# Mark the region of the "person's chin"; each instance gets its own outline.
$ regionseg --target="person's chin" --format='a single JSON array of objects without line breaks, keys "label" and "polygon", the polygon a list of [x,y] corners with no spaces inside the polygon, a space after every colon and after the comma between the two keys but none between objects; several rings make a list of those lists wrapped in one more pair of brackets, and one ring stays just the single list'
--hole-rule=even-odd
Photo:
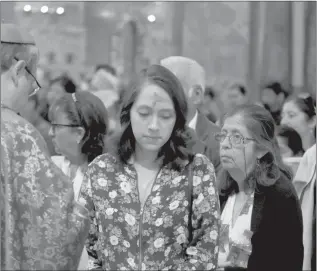
[{"label": "person's chin", "polygon": [[56,154],[64,156],[63,155],[63,153],[61,151],[59,147],[54,144],[54,149],[56,153]]},{"label": "person's chin", "polygon": [[161,145],[159,144],[155,144],[148,143],[144,144],[141,145],[143,145],[143,149],[150,151],[159,151],[161,147]]},{"label": "person's chin", "polygon": [[234,163],[232,159],[228,157],[221,157],[221,163],[224,168],[232,168],[234,165]]}]

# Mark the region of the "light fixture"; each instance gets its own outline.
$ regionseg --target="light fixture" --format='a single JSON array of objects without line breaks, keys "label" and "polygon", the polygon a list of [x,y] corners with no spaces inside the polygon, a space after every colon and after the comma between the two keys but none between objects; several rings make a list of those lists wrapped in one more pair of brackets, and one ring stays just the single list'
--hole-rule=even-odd
[{"label": "light fixture", "polygon": [[47,13],[48,11],[48,7],[46,6],[42,6],[41,9],[42,14],[43,13]]},{"label": "light fixture", "polygon": [[23,9],[24,9],[25,12],[30,12],[32,8],[31,5],[25,5]]},{"label": "light fixture", "polygon": [[155,22],[156,18],[154,15],[150,15],[147,17],[148,21],[152,23],[153,22]]},{"label": "light fixture", "polygon": [[64,8],[63,7],[59,7],[56,9],[56,13],[59,15],[63,14],[64,12]]}]

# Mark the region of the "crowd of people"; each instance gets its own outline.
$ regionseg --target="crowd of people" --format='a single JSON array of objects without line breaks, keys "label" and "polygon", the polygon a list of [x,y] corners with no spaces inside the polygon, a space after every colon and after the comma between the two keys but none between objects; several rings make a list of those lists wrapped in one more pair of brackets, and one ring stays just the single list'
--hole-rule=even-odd
[{"label": "crowd of people", "polygon": [[289,271],[316,270],[316,102],[310,94],[290,94],[277,82],[263,87],[260,105],[248,102],[249,90],[241,84],[235,82],[227,89],[222,91],[224,107],[219,106],[217,92],[206,84],[205,70],[196,60],[180,56],[169,56],[139,72],[129,85],[122,84],[114,68],[108,65],[99,65],[90,79],[75,84],[66,74],[41,82],[37,68],[39,51],[32,36],[21,27],[9,24],[1,24],[1,184],[0,188],[1,232],[0,261],[2,270],[158,270]]}]

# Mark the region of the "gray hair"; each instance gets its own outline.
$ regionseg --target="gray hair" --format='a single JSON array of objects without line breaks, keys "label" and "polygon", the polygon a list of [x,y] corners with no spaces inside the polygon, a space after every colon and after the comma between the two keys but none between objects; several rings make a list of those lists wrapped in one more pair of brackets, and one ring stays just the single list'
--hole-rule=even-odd
[{"label": "gray hair", "polygon": [[192,59],[186,57],[180,56],[171,56],[161,60],[160,64],[174,73],[174,75],[178,78],[181,83],[183,87],[185,92],[188,93],[189,89],[195,86],[200,86],[204,94],[205,91],[205,71],[203,67],[196,61]]}]

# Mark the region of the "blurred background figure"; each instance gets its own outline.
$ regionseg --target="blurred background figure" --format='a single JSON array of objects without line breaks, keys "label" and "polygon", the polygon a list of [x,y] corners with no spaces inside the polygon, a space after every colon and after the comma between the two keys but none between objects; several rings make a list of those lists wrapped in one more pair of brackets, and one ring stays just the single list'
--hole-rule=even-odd
[{"label": "blurred background figure", "polygon": [[303,265],[302,270],[309,270],[316,271],[316,144],[315,144],[306,151],[301,161],[296,174],[293,181],[301,206],[303,217],[303,226],[304,224],[303,232],[304,254],[304,261]]},{"label": "blurred background figure", "polygon": [[[50,108],[50,127],[49,135],[51,136],[55,151],[58,155],[51,157],[55,164],[72,180],[75,198],[77,201],[85,173],[89,163],[104,152],[108,125],[108,120],[107,111],[101,100],[94,96],[93,94],[86,91],[80,91],[72,94],[66,93],[56,100]],[[79,265],[78,270],[87,270],[89,265],[87,250],[84,248]]]},{"label": "blurred background figure", "polygon": [[117,89],[118,85],[118,78],[117,80],[115,69],[109,65],[104,64],[106,65],[101,65],[97,66],[95,72],[92,77],[90,84],[90,86],[92,90],[106,90],[110,89],[113,90]]},{"label": "blurred background figure", "polygon": [[293,128],[286,126],[279,126],[277,132],[277,139],[280,149],[281,155],[285,164],[289,166],[292,170],[294,175],[296,174],[299,164],[304,153],[305,152],[302,145],[302,141],[300,135]]},{"label": "blurred background figure", "polygon": [[302,141],[303,149],[305,150],[309,149],[312,145],[316,143],[315,131],[316,129],[316,110],[315,112],[316,103],[311,95],[300,96],[296,95],[291,97],[287,100],[283,106],[282,111],[282,117],[281,124],[286,125],[291,127],[298,132],[300,136]]},{"label": "blurred background figure", "polygon": [[77,89],[77,87],[73,80],[67,74],[67,73],[62,74],[62,75],[55,78],[51,80],[50,85],[51,88],[55,90],[55,89],[62,90],[68,93],[75,93]]},{"label": "blurred background figure", "polygon": [[245,87],[242,85],[238,84],[234,84],[225,91],[224,95],[224,99],[225,107],[227,112],[234,109],[238,106],[245,104],[247,101],[247,96],[248,94]]},{"label": "blurred background figure", "polygon": [[86,91],[89,90],[89,84],[90,80],[86,74],[84,73],[80,73],[79,87],[82,91]]},{"label": "blurred background figure", "polygon": [[204,99],[200,112],[204,114],[211,122],[216,123],[217,121],[220,117],[222,113],[221,109],[217,100],[219,100],[219,97],[217,97],[217,93],[215,91],[211,86],[208,86],[205,88]]},{"label": "blurred background figure", "polygon": [[282,156],[286,158],[291,157],[301,157],[304,153],[304,151],[301,138],[300,136],[295,129],[292,128],[284,125],[279,127],[277,133],[277,138],[281,153]]},{"label": "blurred background figure", "polygon": [[266,85],[261,93],[261,100],[264,106],[271,114],[277,125],[279,125],[281,120],[281,109],[287,97],[288,96],[286,91],[282,88],[281,84],[277,82],[276,82]]},{"label": "blurred background figure", "polygon": [[184,90],[188,105],[187,122],[187,126],[194,131],[198,139],[205,144],[206,148],[204,154],[208,157],[215,167],[217,175],[221,170],[221,165],[219,155],[219,143],[214,139],[214,134],[220,131],[219,127],[207,119],[207,117],[203,114],[199,110],[204,98],[206,74],[204,68],[196,61],[187,57],[177,56],[171,56],[161,60],[161,65],[173,72],[174,74],[182,84]]},{"label": "blurred background figure", "polygon": [[118,119],[119,109],[118,107],[120,102],[119,81],[116,75],[115,69],[109,65],[106,64],[102,65],[98,65],[93,76],[88,90],[98,97],[104,104],[106,108],[108,113],[109,123],[109,135],[113,134],[113,133],[119,129],[119,123]]}]

